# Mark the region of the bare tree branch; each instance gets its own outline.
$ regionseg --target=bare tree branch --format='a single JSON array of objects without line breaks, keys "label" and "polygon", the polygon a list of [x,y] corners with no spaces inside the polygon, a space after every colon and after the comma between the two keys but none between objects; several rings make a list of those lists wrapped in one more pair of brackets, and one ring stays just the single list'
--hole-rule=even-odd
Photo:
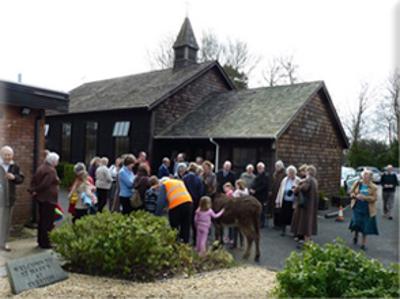
[{"label": "bare tree branch", "polygon": [[393,126],[394,133],[397,135],[397,139],[400,140],[400,103],[399,105],[400,97],[400,70],[396,69],[391,75],[388,80],[388,84],[387,88],[388,94],[387,101],[388,101],[387,105],[389,106],[389,113],[392,112]]},{"label": "bare tree branch", "polygon": [[164,37],[158,44],[155,50],[147,53],[149,62],[152,69],[165,69],[173,67],[174,57],[173,45],[176,38],[171,34]]},{"label": "bare tree branch", "polygon": [[220,42],[215,34],[210,30],[208,31],[203,33],[201,40],[201,46],[199,52],[199,60],[201,61],[205,61],[220,60],[222,55],[223,55],[224,49],[224,45],[220,43]]},{"label": "bare tree branch", "polygon": [[365,123],[366,123],[365,118],[365,114],[370,105],[369,96],[369,85],[366,83],[362,83],[358,97],[358,103],[357,110],[351,113],[350,118],[350,122],[345,125],[350,134],[351,139],[353,144],[358,143],[365,133],[365,128],[366,130]]},{"label": "bare tree branch", "polygon": [[273,58],[269,63],[268,67],[266,69],[263,73],[264,80],[265,80],[268,85],[268,86],[272,87],[273,86],[279,85],[279,84],[283,78],[282,69],[278,58]]},{"label": "bare tree branch", "polygon": [[[250,74],[257,65],[261,58],[251,53],[246,42],[239,40],[227,40],[225,43],[220,41],[213,32],[209,31],[202,34],[201,43],[198,62],[203,62],[213,60],[218,60],[231,77],[235,84],[239,88],[246,88],[248,83],[248,78]],[[163,69],[172,67],[174,60],[174,52],[172,47],[174,42],[174,37],[170,35],[164,38],[159,44],[155,51],[148,53],[148,58],[152,69],[159,68]]]},{"label": "bare tree branch", "polygon": [[299,66],[295,63],[293,55],[291,56],[286,56],[279,58],[279,62],[283,70],[283,75],[287,80],[289,84],[293,84],[299,81],[298,74],[297,75]]}]

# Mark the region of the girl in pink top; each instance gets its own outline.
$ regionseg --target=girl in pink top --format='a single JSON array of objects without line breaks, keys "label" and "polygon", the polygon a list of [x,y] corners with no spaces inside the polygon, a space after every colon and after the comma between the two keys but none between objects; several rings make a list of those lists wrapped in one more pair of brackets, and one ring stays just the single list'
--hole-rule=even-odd
[{"label": "girl in pink top", "polygon": [[206,245],[210,227],[211,227],[211,219],[220,217],[224,213],[224,209],[217,213],[214,212],[211,208],[211,198],[207,196],[203,196],[200,200],[199,207],[196,211],[195,218],[195,224],[197,233],[196,244],[196,249],[199,254],[204,254],[206,251]]},{"label": "girl in pink top", "polygon": [[229,182],[228,182],[223,185],[223,190],[225,194],[228,198],[233,198],[234,189],[233,185]]}]

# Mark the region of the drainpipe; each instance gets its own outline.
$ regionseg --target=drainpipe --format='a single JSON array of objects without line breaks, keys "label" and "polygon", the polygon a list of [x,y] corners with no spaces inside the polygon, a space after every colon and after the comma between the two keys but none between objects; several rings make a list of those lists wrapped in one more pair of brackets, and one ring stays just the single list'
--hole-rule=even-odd
[{"label": "drainpipe", "polygon": [[218,171],[219,159],[219,147],[220,147],[218,143],[214,141],[215,140],[211,137],[210,136],[209,141],[216,146],[215,161],[215,167],[214,171],[216,172]]}]

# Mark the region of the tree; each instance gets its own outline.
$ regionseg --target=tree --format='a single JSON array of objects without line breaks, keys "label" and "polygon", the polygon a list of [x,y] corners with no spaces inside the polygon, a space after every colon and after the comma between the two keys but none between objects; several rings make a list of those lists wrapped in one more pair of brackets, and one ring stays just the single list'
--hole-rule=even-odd
[{"label": "tree", "polygon": [[202,35],[201,42],[201,46],[199,50],[199,61],[210,61],[217,60],[219,61],[223,55],[224,49],[224,45],[220,42],[215,34],[211,31],[205,31]]},{"label": "tree", "polygon": [[292,56],[284,56],[279,59],[280,64],[283,70],[283,76],[288,80],[289,84],[293,84],[297,82],[298,82],[298,76],[297,74],[298,66],[294,61],[294,57]]},{"label": "tree", "polygon": [[148,50],[147,54],[151,69],[158,69],[156,68],[165,69],[173,67],[174,57],[173,45],[176,38],[171,34],[164,37],[158,44],[155,51],[149,52]]},{"label": "tree", "polygon": [[278,85],[289,84],[296,84],[299,80],[298,70],[299,66],[294,61],[294,55],[288,56],[274,57],[269,63],[269,64],[263,73],[263,77],[266,82],[270,87]]},{"label": "tree", "polygon": [[345,125],[350,136],[351,142],[352,140],[352,145],[357,144],[365,132],[365,113],[369,106],[369,85],[365,83],[362,83],[358,97],[358,103],[357,110],[351,113],[349,123],[348,121]]},{"label": "tree", "polygon": [[[203,62],[207,61],[218,60],[232,80],[238,89],[247,88],[249,76],[259,61],[259,57],[251,53],[246,42],[237,39],[233,40],[229,39],[224,42],[217,38],[215,34],[210,31],[206,32],[203,32],[202,37],[200,40],[200,47],[198,61]],[[151,67],[165,69],[173,66],[174,53],[172,47],[175,39],[173,36],[169,35],[161,41],[155,51],[148,53],[149,62]]]},{"label": "tree", "polygon": [[[399,104],[400,96],[400,70],[397,68],[391,75],[388,80],[388,84],[387,89],[388,93],[387,100],[387,104],[386,104],[389,108],[387,111],[387,118],[392,121],[392,126],[394,133],[397,137],[397,140],[400,140],[400,130],[399,132],[400,124],[400,108]],[[392,139],[389,141],[391,142],[394,140]]]},{"label": "tree", "polygon": [[396,167],[399,165],[398,156],[399,155],[398,142],[396,141],[391,144],[381,140],[371,139],[360,139],[357,143],[353,144],[347,156],[348,164],[353,167],[364,166],[376,166],[374,167],[382,168],[390,163]]},{"label": "tree", "polygon": [[282,70],[281,66],[278,59],[277,58],[273,58],[269,63],[268,67],[266,69],[263,74],[264,79],[268,85],[268,86],[272,87],[278,85],[281,81],[283,77]]}]

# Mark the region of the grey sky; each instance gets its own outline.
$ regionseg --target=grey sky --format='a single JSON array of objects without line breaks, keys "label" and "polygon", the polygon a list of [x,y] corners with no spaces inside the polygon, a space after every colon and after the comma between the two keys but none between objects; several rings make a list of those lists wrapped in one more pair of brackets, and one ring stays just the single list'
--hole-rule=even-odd
[{"label": "grey sky", "polygon": [[[300,66],[301,80],[324,80],[338,109],[343,113],[355,103],[361,81],[370,82],[378,88],[382,86],[389,73],[394,67],[394,10],[397,0],[323,0],[277,0],[273,1],[205,0],[190,0],[189,5],[189,15],[198,40],[203,30],[212,30],[221,38],[238,38],[247,42],[251,50],[263,58],[253,73],[251,86],[263,85],[260,74],[272,56],[293,55]],[[185,0],[114,1],[68,0],[33,1],[1,0],[0,5],[0,35],[2,39],[0,50],[0,79],[16,81],[18,72],[23,74],[23,83],[67,91],[84,82],[148,71],[150,67],[147,52],[153,50],[165,35],[178,32],[185,16]]]}]

